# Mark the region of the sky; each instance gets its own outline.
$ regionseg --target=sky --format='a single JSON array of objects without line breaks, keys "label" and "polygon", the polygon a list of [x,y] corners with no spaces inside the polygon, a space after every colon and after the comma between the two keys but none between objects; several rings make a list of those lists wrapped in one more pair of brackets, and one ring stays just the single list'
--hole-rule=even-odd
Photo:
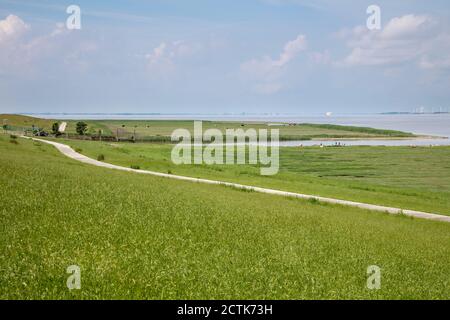
[{"label": "sky", "polygon": [[[0,113],[200,113],[213,114],[236,113],[293,113],[297,114],[344,113],[367,113],[411,111],[419,107],[436,110],[450,107],[450,3],[446,0],[372,0],[368,1],[340,0],[207,0],[104,1],[92,0],[50,1],[0,0]],[[80,7],[81,29],[68,29],[66,21],[72,15],[66,11],[71,4]],[[369,30],[367,7],[377,5],[381,12],[380,29]]]}]

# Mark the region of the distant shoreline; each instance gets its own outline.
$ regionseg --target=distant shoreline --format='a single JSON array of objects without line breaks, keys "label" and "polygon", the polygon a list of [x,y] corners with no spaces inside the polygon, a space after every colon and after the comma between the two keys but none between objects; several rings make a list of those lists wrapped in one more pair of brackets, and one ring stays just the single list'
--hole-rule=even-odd
[{"label": "distant shoreline", "polygon": [[312,138],[311,141],[349,141],[368,140],[425,140],[430,139],[428,140],[443,139],[449,139],[449,137],[442,136],[424,135],[416,135],[418,136],[404,137],[383,137],[351,138]]},{"label": "distant shoreline", "polygon": [[[82,113],[72,112],[68,113],[60,112],[55,112],[31,113],[26,112],[22,113],[12,113],[10,114],[33,116],[111,116],[171,116],[169,117],[178,116],[202,116],[225,117],[244,117],[248,116],[277,117],[291,116],[302,117],[321,117],[328,116],[324,113],[314,113],[310,114],[300,113],[253,113],[249,112],[235,113],[178,113],[166,113],[152,112],[148,113],[144,112],[130,113],[123,112],[113,113]],[[392,112],[370,113],[334,113],[327,117],[356,116],[399,115],[429,115],[450,114],[450,111],[444,111],[442,112]],[[97,120],[104,120],[100,118],[99,118]],[[103,119],[108,120],[110,119]]]}]

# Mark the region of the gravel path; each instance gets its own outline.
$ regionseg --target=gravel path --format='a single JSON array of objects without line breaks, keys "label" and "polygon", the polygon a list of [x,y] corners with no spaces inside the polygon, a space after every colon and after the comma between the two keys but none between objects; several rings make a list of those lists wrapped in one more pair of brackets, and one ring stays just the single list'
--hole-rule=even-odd
[{"label": "gravel path", "polygon": [[303,194],[264,188],[214,180],[203,179],[174,175],[151,171],[134,169],[111,164],[95,160],[74,151],[71,147],[61,143],[35,138],[31,138],[34,140],[53,145],[55,147],[62,153],[68,157],[84,163],[106,168],[151,175],[173,179],[209,184],[222,185],[268,194],[305,199],[315,199],[321,202],[361,208],[374,211],[378,211],[393,214],[401,214],[412,217],[439,221],[450,222],[450,216],[446,216],[437,214],[404,209],[396,208],[343,200]]}]

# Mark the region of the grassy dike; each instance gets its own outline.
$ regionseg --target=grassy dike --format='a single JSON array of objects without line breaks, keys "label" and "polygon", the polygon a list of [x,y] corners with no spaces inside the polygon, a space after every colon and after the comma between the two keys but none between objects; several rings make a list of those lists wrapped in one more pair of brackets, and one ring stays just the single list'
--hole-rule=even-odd
[{"label": "grassy dike", "polygon": [[[450,263],[450,224],[406,218],[352,208],[329,205],[241,191],[219,186],[203,185],[105,169],[82,164],[65,157],[50,146],[21,139],[12,144],[9,137],[0,134],[0,227],[0,298],[29,299],[137,298],[156,299],[256,298],[291,299],[369,298],[446,299],[450,297],[448,270]],[[369,265],[379,265],[382,270],[382,286],[380,290],[367,290],[366,285],[366,270]],[[69,291],[66,287],[66,267],[73,264],[81,266],[81,290]]]},{"label": "grassy dike", "polygon": [[402,208],[450,215],[450,167],[448,161],[450,157],[450,147],[376,147],[372,146],[362,147],[330,147],[324,148],[312,147],[296,148],[290,147],[280,148],[280,172],[275,176],[261,176],[259,167],[250,165],[174,165],[171,160],[171,151],[174,145],[139,143],[114,143],[57,139],[95,160],[100,155],[105,156],[105,161],[127,167],[131,166],[160,172],[246,184],[282,190]]}]

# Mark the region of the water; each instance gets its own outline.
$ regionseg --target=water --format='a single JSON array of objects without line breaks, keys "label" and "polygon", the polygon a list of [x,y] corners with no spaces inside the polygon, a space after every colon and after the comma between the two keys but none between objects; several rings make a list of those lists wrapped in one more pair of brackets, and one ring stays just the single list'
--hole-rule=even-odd
[{"label": "water", "polygon": [[359,126],[403,131],[413,133],[419,135],[428,135],[448,138],[446,139],[409,139],[393,140],[389,139],[371,140],[347,140],[329,141],[325,140],[319,141],[292,141],[280,142],[280,146],[297,146],[301,145],[305,146],[318,145],[322,144],[326,146],[333,145],[337,143],[348,145],[394,146],[411,146],[450,145],[450,114],[404,114],[402,115],[363,115],[327,117],[326,116],[318,117],[304,117],[288,120],[290,122],[323,123],[342,125]]},{"label": "water", "polygon": [[[362,126],[383,129],[399,130],[409,132],[420,135],[429,135],[450,138],[450,114],[409,114],[387,115],[374,114],[356,115],[339,115],[333,116],[318,115],[314,116],[310,115],[306,116],[296,115],[195,115],[191,114],[181,115],[166,115],[160,114],[154,115],[142,114],[64,114],[62,115],[37,115],[41,117],[64,119],[101,119],[156,120],[202,120],[235,121],[279,122],[298,123],[335,124],[339,125]],[[413,139],[391,140],[346,140],[342,139],[337,141],[322,140],[306,141],[284,141],[280,142],[280,146],[288,146],[333,145],[337,142],[347,145],[381,145],[390,146],[429,145],[450,145],[450,139]]]},{"label": "water", "polygon": [[324,146],[334,146],[338,144],[340,146],[437,146],[450,145],[450,139],[416,139],[394,140],[386,140],[382,139],[378,140],[349,140],[341,139],[343,140],[327,141],[322,140],[300,141],[281,141],[280,146],[292,147],[295,146],[320,146],[321,144]]}]

